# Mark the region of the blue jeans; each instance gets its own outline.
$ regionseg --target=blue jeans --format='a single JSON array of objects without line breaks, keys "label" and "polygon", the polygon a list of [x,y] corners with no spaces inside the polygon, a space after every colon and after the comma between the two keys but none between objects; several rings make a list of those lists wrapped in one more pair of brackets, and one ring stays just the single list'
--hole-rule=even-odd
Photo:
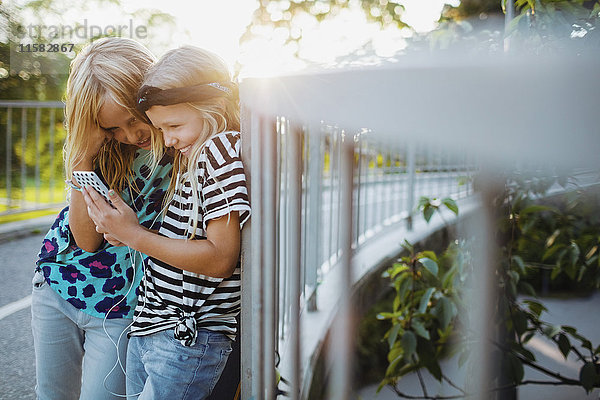
[{"label": "blue jeans", "polygon": [[107,319],[104,325],[110,337],[105,333],[102,319],[91,316],[75,308],[56,293],[43,279],[40,273],[36,273],[33,280],[32,303],[31,307],[32,319],[32,329],[36,361],[36,392],[38,400],[74,400],[78,399],[91,400],[115,400],[124,398],[115,395],[125,395],[125,376],[119,364],[113,369],[117,361],[117,350],[111,340],[119,344],[119,358],[124,368],[127,349],[127,337],[124,333],[119,342],[119,337],[132,321],[128,319]]},{"label": "blue jeans", "polygon": [[174,331],[171,329],[158,332],[147,336],[131,337],[129,344],[127,356],[127,389],[128,399],[151,400],[165,399],[176,400],[201,400],[206,398],[212,391],[220,377],[232,348],[230,339],[223,334],[213,332],[203,329],[198,330],[196,342],[193,346],[184,346],[174,336]]}]

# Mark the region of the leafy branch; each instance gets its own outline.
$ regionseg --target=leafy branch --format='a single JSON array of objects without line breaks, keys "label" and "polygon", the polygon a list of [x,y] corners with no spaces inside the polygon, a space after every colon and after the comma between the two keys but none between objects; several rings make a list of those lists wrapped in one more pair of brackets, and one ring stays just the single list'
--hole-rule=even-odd
[{"label": "leafy branch", "polygon": [[[496,268],[500,296],[495,311],[496,331],[504,340],[492,340],[493,344],[499,351],[503,379],[497,379],[490,392],[510,389],[527,384],[580,386],[587,392],[600,387],[600,346],[594,347],[589,339],[579,333],[573,326],[548,324],[541,317],[547,309],[536,297],[536,290],[532,284],[530,274],[552,269],[551,281],[566,280],[596,288],[600,288],[600,262],[597,255],[600,244],[600,217],[589,217],[598,213],[588,206],[599,202],[595,199],[589,200],[582,191],[567,195],[566,207],[559,202],[539,203],[543,195],[551,186],[559,184],[566,188],[568,178],[538,175],[534,179],[520,174],[507,176],[504,191],[494,201],[499,213],[497,236],[501,256]],[[387,385],[400,397],[408,399],[444,399],[467,398],[473,395],[449,380],[440,367],[440,359],[461,352],[458,362],[461,369],[468,359],[468,348],[480,338],[463,328],[469,325],[462,320],[466,308],[461,295],[466,289],[465,280],[474,267],[471,260],[470,241],[462,239],[452,242],[440,255],[430,250],[419,251],[410,243],[404,242],[405,255],[384,273],[396,292],[392,312],[381,312],[377,318],[391,321],[392,326],[385,336],[389,344],[388,367],[378,390]],[[535,335],[545,337],[558,348],[565,359],[572,353],[581,365],[578,378],[567,377],[540,364],[527,346]],[[418,207],[427,221],[444,206],[458,215],[458,209],[452,200],[421,197]],[[429,395],[421,373],[424,367],[439,381],[445,381],[461,394],[443,396]],[[423,394],[415,395],[402,392],[398,386],[402,376],[416,371]],[[545,374],[550,380],[524,380],[524,365]],[[519,293],[527,295],[524,299],[519,297]]]}]

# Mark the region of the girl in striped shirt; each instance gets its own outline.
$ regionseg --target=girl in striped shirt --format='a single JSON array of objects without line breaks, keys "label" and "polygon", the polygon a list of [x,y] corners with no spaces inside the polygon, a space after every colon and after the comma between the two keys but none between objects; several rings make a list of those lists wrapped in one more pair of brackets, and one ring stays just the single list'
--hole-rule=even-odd
[{"label": "girl in striped shirt", "polygon": [[174,148],[174,165],[162,223],[158,232],[149,231],[139,224],[133,211],[111,190],[113,208],[91,189],[86,189],[85,198],[98,231],[116,244],[120,243],[148,255],[131,332],[127,358],[127,398],[161,399],[165,398],[202,399],[209,395],[219,378],[231,349],[231,343],[236,334],[236,318],[240,310],[240,230],[251,214],[241,156],[239,102],[237,87],[232,81],[226,64],[213,53],[195,47],[187,46],[167,52],[147,73],[138,96],[138,110],[160,131],[161,139],[152,142],[165,145],[153,148],[155,160],[160,160],[166,148]]}]

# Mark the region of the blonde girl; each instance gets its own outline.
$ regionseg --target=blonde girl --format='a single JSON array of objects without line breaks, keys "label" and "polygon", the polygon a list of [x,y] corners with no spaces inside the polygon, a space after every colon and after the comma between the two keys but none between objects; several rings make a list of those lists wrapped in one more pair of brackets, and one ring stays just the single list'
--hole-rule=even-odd
[{"label": "blonde girl", "polygon": [[136,216],[143,225],[150,229],[157,219],[168,183],[171,164],[166,157],[153,169],[145,165],[151,159],[152,127],[141,119],[135,108],[136,96],[145,73],[154,61],[154,57],[144,46],[130,39],[107,38],[96,41],[84,48],[72,62],[66,91],[65,108],[67,135],[64,152],[67,181],[72,187],[68,207],[61,211],[43,242],[33,280],[32,311],[32,326],[36,359],[37,399],[118,399],[125,394],[125,375],[122,366],[126,356],[127,338],[122,335],[131,322],[137,299],[136,289],[141,277],[141,257],[136,257],[125,247],[116,247],[107,242],[89,217],[80,186],[73,178],[74,170],[94,170],[134,208]]},{"label": "blonde girl", "polygon": [[[113,210],[93,189],[86,191],[85,197],[92,218],[101,230],[120,242],[149,255],[136,309],[127,358],[127,393],[133,398],[148,399],[155,398],[204,399],[209,395],[219,378],[231,349],[231,343],[236,334],[236,318],[240,309],[240,271],[239,267],[240,231],[250,212],[244,173],[240,155],[239,112],[239,98],[225,62],[211,52],[189,46],[167,52],[148,72],[138,98],[138,108],[159,131],[161,142],[175,150],[174,168],[167,198],[168,207],[158,234],[146,230],[139,226],[132,212],[116,194],[112,193]],[[159,147],[154,152],[157,158],[165,151]]]}]

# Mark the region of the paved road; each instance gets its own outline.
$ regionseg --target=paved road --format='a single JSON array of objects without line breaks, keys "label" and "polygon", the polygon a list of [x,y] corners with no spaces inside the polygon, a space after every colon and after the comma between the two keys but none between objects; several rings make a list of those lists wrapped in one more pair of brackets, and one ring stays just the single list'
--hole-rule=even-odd
[{"label": "paved road", "polygon": [[33,344],[30,323],[31,319],[30,308],[27,306],[2,318],[3,313],[8,305],[27,298],[31,293],[31,281],[35,261],[44,234],[39,234],[0,244],[0,357],[1,368],[0,377],[0,399],[7,400],[17,400],[34,399],[35,375],[35,366]]}]

